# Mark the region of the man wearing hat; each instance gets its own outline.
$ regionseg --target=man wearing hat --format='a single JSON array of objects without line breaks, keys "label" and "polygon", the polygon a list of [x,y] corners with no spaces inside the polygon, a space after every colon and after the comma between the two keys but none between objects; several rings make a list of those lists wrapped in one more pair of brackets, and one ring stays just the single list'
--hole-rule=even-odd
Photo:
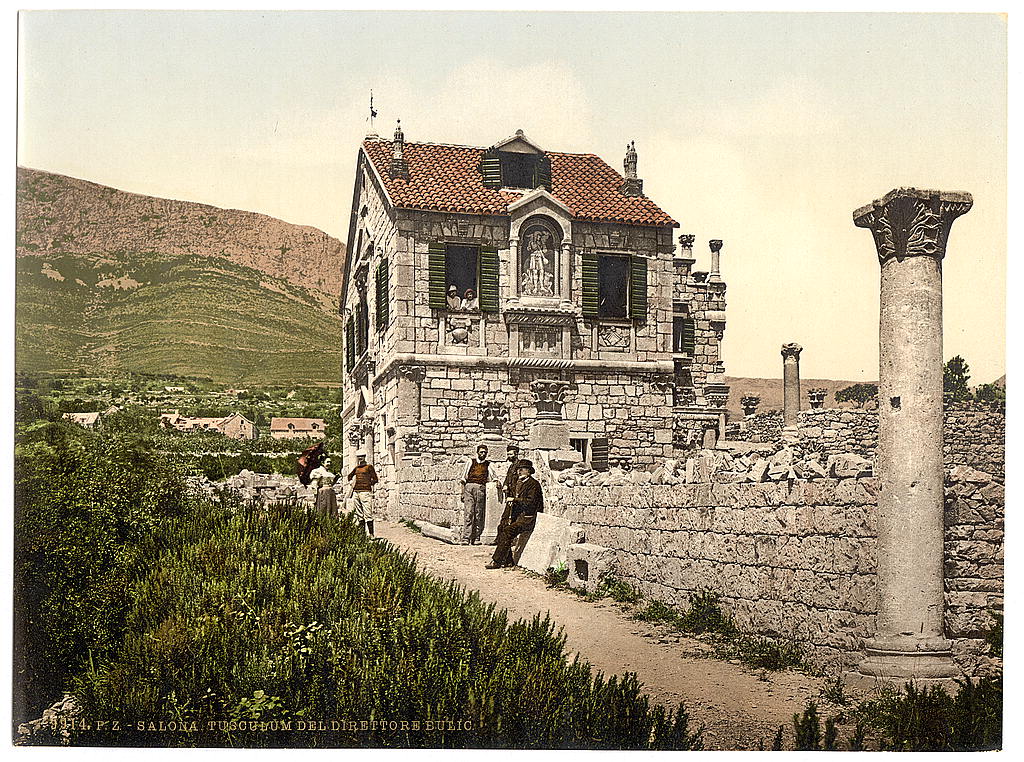
[{"label": "man wearing hat", "polygon": [[370,538],[374,536],[374,520],[372,504],[372,488],[379,480],[372,465],[366,462],[367,455],[365,451],[356,452],[357,464],[348,476],[348,480],[353,481],[353,515]]},{"label": "man wearing hat", "polygon": [[518,479],[514,487],[514,495],[506,499],[506,513],[498,527],[495,551],[491,561],[485,568],[492,569],[513,566],[514,562],[511,550],[512,542],[522,533],[531,531],[535,525],[537,513],[543,512],[543,497],[541,485],[534,477],[535,470],[531,460],[523,459],[516,464]]},{"label": "man wearing hat", "polygon": [[451,285],[448,289],[446,298],[447,304],[449,310],[462,310],[462,300],[458,293],[458,289],[455,285]]}]

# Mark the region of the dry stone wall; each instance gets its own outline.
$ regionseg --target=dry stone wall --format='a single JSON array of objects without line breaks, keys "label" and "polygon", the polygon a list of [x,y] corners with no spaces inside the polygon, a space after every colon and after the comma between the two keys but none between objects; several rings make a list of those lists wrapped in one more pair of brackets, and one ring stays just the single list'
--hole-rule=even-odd
[{"label": "dry stone wall", "polygon": [[[1004,475],[1005,447],[1005,413],[1003,408],[982,403],[970,403],[946,407],[944,414],[944,465],[948,469],[958,465],[967,465],[1002,479]],[[798,417],[798,450],[804,453],[818,452],[825,456],[841,453],[856,453],[871,460],[875,457],[878,437],[878,415],[876,410],[849,410],[832,408],[801,411]]]},{"label": "dry stone wall", "polygon": [[[547,510],[583,527],[586,542],[614,550],[616,576],[639,588],[647,597],[683,608],[693,593],[710,589],[718,594],[742,631],[800,641],[811,663],[830,668],[849,667],[860,661],[863,640],[873,632],[877,607],[875,513],[878,490],[877,478],[865,476],[803,478],[766,481],[770,472],[757,464],[740,477],[732,463],[729,471],[707,473],[709,466],[663,468],[660,474],[566,476],[547,486]],[[962,466],[947,477],[947,538],[946,543],[947,635],[954,640],[956,660],[967,673],[978,674],[986,669],[984,630],[992,624],[990,609],[1002,609],[1003,583],[1003,486],[991,476]],[[826,473],[858,473],[858,456],[836,456]],[[714,460],[725,466],[727,462],[716,453]]]}]

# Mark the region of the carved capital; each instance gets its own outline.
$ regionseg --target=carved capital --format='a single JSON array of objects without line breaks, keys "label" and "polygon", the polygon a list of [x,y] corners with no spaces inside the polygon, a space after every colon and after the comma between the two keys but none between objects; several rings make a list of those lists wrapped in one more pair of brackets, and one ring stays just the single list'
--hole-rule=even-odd
[{"label": "carved capital", "polygon": [[744,415],[749,416],[755,414],[758,407],[761,401],[761,397],[754,395],[749,395],[741,398],[740,403],[744,413]]},{"label": "carved capital", "polygon": [[547,418],[561,418],[564,401],[570,386],[569,382],[555,379],[537,379],[530,383],[530,391],[534,394],[538,417]]},{"label": "carved capital", "polygon": [[417,365],[398,365],[397,370],[400,379],[418,383],[423,381],[425,377],[425,367]]},{"label": "carved capital", "polygon": [[361,421],[356,421],[349,425],[347,434],[350,444],[354,447],[358,448],[362,446],[364,437],[371,432],[371,424]]},{"label": "carved capital", "polygon": [[504,404],[496,402],[489,402],[482,405],[480,409],[480,417],[482,426],[485,431],[495,431],[500,432],[509,419],[509,412],[507,408]]},{"label": "carved capital", "polygon": [[785,361],[789,361],[798,362],[802,348],[799,344],[790,342],[782,345],[781,350],[781,355]]},{"label": "carved capital", "polygon": [[717,253],[722,249],[723,244],[723,240],[713,239],[709,241],[709,247],[711,251]]},{"label": "carved capital", "polygon": [[693,245],[695,241],[695,234],[683,234],[678,237],[679,244],[682,249],[692,249]]},{"label": "carved capital", "polygon": [[423,450],[423,437],[418,433],[412,432],[405,435],[404,440],[404,452],[405,456],[413,457],[421,454]]},{"label": "carved capital", "polygon": [[880,263],[892,257],[900,259],[909,256],[931,256],[940,259],[944,256],[949,232],[953,221],[971,209],[974,200],[969,193],[898,188],[854,212],[854,225],[871,229]]}]

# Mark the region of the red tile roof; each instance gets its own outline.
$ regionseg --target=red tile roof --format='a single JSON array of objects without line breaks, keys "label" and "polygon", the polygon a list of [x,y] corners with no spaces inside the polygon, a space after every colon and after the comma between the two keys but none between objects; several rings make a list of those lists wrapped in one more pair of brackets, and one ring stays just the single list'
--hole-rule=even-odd
[{"label": "red tile roof", "polygon": [[[425,143],[405,142],[403,154],[409,169],[409,179],[392,178],[389,171],[392,155],[392,142],[383,140],[366,140],[363,148],[379,174],[394,205],[400,208],[462,213],[508,215],[507,205],[523,197],[520,192],[487,188],[483,184],[479,166],[485,148]],[[576,219],[583,221],[678,227],[678,223],[646,196],[628,197],[621,193],[623,177],[599,157],[589,154],[572,154],[547,151],[552,171],[551,194],[570,209]]]}]

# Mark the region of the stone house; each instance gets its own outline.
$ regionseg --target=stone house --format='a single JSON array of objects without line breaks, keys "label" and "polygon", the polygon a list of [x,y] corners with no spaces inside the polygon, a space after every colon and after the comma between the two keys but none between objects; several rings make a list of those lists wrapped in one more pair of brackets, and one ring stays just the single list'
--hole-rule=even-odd
[{"label": "stone house", "polygon": [[92,429],[97,428],[100,423],[101,412],[70,412],[63,415],[65,419],[70,421],[85,428]]},{"label": "stone house", "polygon": [[255,424],[244,416],[238,413],[233,413],[225,417],[191,417],[183,416],[175,412],[161,414],[160,419],[161,426],[184,432],[196,432],[209,431],[218,432],[230,438],[253,440],[257,438],[257,430]]},{"label": "stone house", "polygon": [[724,433],[727,395],[719,347],[725,325],[725,286],[716,268],[721,241],[712,241],[712,273],[693,272],[692,235],[681,235],[679,251],[672,241],[677,222],[643,193],[634,146],[627,147],[624,177],[595,155],[546,151],[520,131],[488,148],[405,141],[400,125],[391,142],[369,136],[358,151],[341,306],[344,322],[344,404],[342,415],[347,458],[364,448],[386,484],[402,483],[401,467],[456,453],[472,453],[479,442],[492,443],[492,456],[501,459],[507,441],[546,451],[555,465],[584,461],[599,470],[618,464],[644,469],[689,447],[715,441]]},{"label": "stone house", "polygon": [[323,419],[313,418],[275,418],[271,419],[270,431],[272,438],[281,439],[315,438],[320,439],[326,437],[326,424]]}]

